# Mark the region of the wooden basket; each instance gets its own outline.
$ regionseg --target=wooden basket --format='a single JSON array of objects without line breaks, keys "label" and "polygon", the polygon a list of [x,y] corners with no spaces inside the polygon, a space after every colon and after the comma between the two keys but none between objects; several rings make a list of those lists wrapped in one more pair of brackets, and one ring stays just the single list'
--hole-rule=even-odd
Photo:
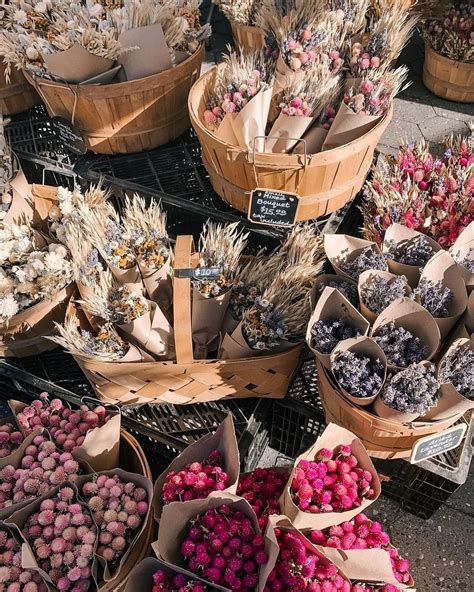
[{"label": "wooden basket", "polygon": [[443,421],[439,421],[417,427],[387,420],[374,415],[365,408],[356,406],[350,402],[334,387],[326,369],[317,361],[319,392],[325,413],[326,421],[335,423],[351,431],[360,438],[371,457],[389,459],[410,457],[414,445],[420,438],[443,431],[458,421],[462,413]]},{"label": "wooden basket", "polygon": [[214,189],[223,199],[236,209],[247,212],[249,204],[250,192],[257,187],[296,193],[300,196],[297,220],[308,220],[328,214],[340,208],[356,195],[361,188],[372,163],[374,150],[392,117],[392,108],[372,130],[358,139],[343,146],[312,155],[294,154],[259,153],[254,154],[244,149],[232,146],[218,138],[206,128],[203,122],[203,114],[206,108],[205,99],[208,90],[213,84],[218,68],[213,68],[199,79],[194,85],[189,95],[189,107],[191,122],[197,134],[202,147],[202,158]]},{"label": "wooden basket", "polygon": [[195,53],[175,67],[154,75],[142,79],[113,84],[97,85],[72,85],[35,77],[25,72],[26,79],[36,88],[43,99],[50,116],[61,116],[72,122],[83,137],[89,150],[100,154],[135,153],[155,148],[176,138],[189,128],[189,118],[186,102],[190,88],[199,75],[205,47],[201,45]]},{"label": "wooden basket", "polygon": [[453,101],[469,103],[474,102],[474,64],[470,63],[465,63],[451,60],[437,53],[426,43],[425,46],[425,59],[423,69],[423,81],[425,85],[432,93],[441,98]]},{"label": "wooden basket", "polygon": [[11,72],[9,84],[5,79],[5,67],[3,63],[0,63],[0,110],[4,116],[17,114],[29,109],[42,102],[38,94],[27,82],[22,72],[13,68]]},{"label": "wooden basket", "polygon": [[234,43],[237,47],[247,49],[263,49],[265,46],[265,38],[264,33],[260,28],[252,26],[246,26],[235,21],[230,21],[234,39]]},{"label": "wooden basket", "polygon": [[[191,290],[190,279],[174,277],[174,333],[176,361],[154,362],[100,362],[74,356],[100,399],[118,404],[160,403],[183,404],[199,403],[227,398],[243,398],[254,397],[283,398],[286,394],[300,356],[302,344],[282,353],[237,360],[194,360],[191,326]],[[192,236],[179,236],[176,241],[175,256],[175,270],[192,268]],[[84,324],[84,318],[79,317],[80,322]]]}]

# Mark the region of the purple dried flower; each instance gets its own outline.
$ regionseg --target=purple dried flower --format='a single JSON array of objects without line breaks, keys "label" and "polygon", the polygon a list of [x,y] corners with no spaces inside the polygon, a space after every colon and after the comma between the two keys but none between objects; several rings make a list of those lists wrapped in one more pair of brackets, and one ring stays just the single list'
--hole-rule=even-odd
[{"label": "purple dried flower", "polygon": [[459,251],[452,253],[453,258],[458,264],[467,269],[470,273],[474,274],[474,247],[470,247],[469,251],[463,257]]},{"label": "purple dried flower", "polygon": [[385,388],[381,394],[381,398],[384,404],[402,413],[416,413],[421,416],[426,414],[429,410],[435,406],[439,397],[439,383],[435,376],[435,369],[433,365],[411,364],[410,366],[391,377],[387,383]]},{"label": "purple dried flower", "polygon": [[421,278],[418,287],[414,290],[414,294],[419,297],[421,305],[435,318],[444,318],[449,316],[449,311],[448,306],[454,298],[454,294],[449,287],[444,287],[441,280],[434,282],[427,278]]},{"label": "purple dried flower", "polygon": [[438,378],[442,384],[451,383],[458,392],[470,399],[474,398],[474,352],[470,347],[469,343],[467,343],[452,349],[444,358],[441,365]]},{"label": "purple dried flower", "polygon": [[369,397],[375,394],[379,391],[383,384],[384,364],[378,359],[374,359],[359,353],[346,350],[338,353],[333,361],[331,366],[335,377],[340,386],[345,389],[348,393],[356,397]]},{"label": "purple dried flower", "polygon": [[343,252],[336,262],[342,271],[355,280],[357,280],[360,274],[368,270],[380,270],[384,271],[388,268],[384,257],[371,246],[366,246],[351,262],[347,261],[347,252]]},{"label": "purple dried flower", "polygon": [[419,236],[407,241],[403,241],[397,244],[393,239],[386,242],[384,246],[385,255],[390,259],[402,264],[420,267],[424,267],[428,261],[432,258],[435,253],[433,248],[425,236]]},{"label": "purple dried flower", "polygon": [[313,326],[311,330],[312,340],[312,345],[320,354],[330,354],[340,341],[362,335],[346,316],[339,319],[318,320]]},{"label": "purple dried flower", "polygon": [[385,353],[388,363],[395,366],[406,367],[412,363],[418,363],[422,361],[427,352],[427,347],[419,337],[415,337],[411,332],[402,327],[396,327],[393,320],[383,326],[374,333],[373,338]]},{"label": "purple dried flower", "polygon": [[374,313],[379,314],[394,301],[405,296],[408,284],[406,276],[399,276],[393,279],[388,279],[382,276],[371,274],[366,281],[361,287],[361,294],[362,300],[367,308]]},{"label": "purple dried flower", "polygon": [[342,280],[332,280],[322,281],[318,288],[318,293],[320,296],[326,287],[334,288],[338,290],[355,308],[359,308],[359,299],[356,286],[348,282],[341,279]]}]

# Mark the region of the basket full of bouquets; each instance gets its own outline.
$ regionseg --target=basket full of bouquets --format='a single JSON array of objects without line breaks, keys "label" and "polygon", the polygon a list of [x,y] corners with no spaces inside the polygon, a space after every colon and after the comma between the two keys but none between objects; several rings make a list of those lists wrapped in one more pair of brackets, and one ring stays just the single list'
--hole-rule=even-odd
[{"label": "basket full of bouquets", "polygon": [[425,42],[425,58],[423,70],[423,81],[426,87],[437,96],[449,100],[470,103],[474,101],[474,4],[473,0],[451,2],[444,6],[433,8],[433,13],[423,24],[423,34]]},{"label": "basket full of bouquets", "polygon": [[167,233],[165,216],[156,203],[147,207],[142,198],[127,199],[121,217],[110,208],[105,214],[89,207],[82,207],[80,221],[74,228],[67,226],[65,242],[73,254],[75,279],[80,291],[80,299],[72,306],[55,340],[72,353],[88,377],[99,398],[122,403],[153,401],[185,404],[229,397],[281,397],[285,395],[299,357],[310,312],[308,297],[313,279],[319,273],[322,263],[322,240],[312,225],[297,226],[276,252],[243,257],[247,237],[233,224],[225,226],[208,223],[204,226],[197,251],[191,237],[178,237],[174,246]]},{"label": "basket full of bouquets", "polygon": [[[308,328],[307,341],[317,360],[320,394],[327,418],[351,429],[363,440],[371,455],[381,457],[405,457],[410,455],[413,445],[421,437],[441,431],[452,425],[474,406],[474,391],[472,381],[474,366],[473,350],[467,327],[472,313],[465,282],[466,265],[472,265],[473,251],[468,252],[462,261],[457,260],[437,243],[424,235],[399,224],[393,224],[386,229],[381,249],[375,242],[344,235],[325,235],[325,250],[336,274],[316,283],[312,297],[314,309]],[[472,223],[459,237],[459,242],[472,238],[474,227]]]},{"label": "basket full of bouquets", "polygon": [[218,3],[220,9],[230,22],[232,30],[235,46],[247,49],[262,49],[265,45],[265,38],[263,30],[258,27],[256,23],[256,18],[260,4],[255,0],[239,0],[235,1],[229,0],[219,0]]},{"label": "basket full of bouquets", "polygon": [[60,116],[69,121],[83,138],[88,149],[100,153],[131,153],[146,150],[168,142],[184,132],[189,124],[186,101],[189,89],[199,74],[204,50],[201,42],[210,32],[209,26],[200,27],[198,3],[194,0],[178,3],[167,0],[125,0],[119,3],[92,1],[85,5],[58,0],[32,1],[27,12],[15,3],[4,7],[4,27],[0,36],[0,54],[6,67],[7,78],[14,69],[23,71],[27,80],[38,92],[44,101],[51,116]]},{"label": "basket full of bouquets", "polygon": [[252,189],[280,190],[298,195],[297,221],[311,219],[339,209],[360,190],[369,169],[375,147],[391,119],[393,98],[405,84],[406,72],[404,67],[393,69],[392,65],[409,37],[417,19],[409,13],[400,15],[400,8],[396,2],[390,2],[385,16],[374,15],[367,20],[354,16],[354,12],[321,7],[318,3],[281,3],[268,0],[259,8],[258,21],[266,36],[265,49],[242,50],[227,56],[222,64],[203,75],[194,85],[189,96],[190,118],[201,144],[203,161],[216,192],[236,209],[248,212]]}]

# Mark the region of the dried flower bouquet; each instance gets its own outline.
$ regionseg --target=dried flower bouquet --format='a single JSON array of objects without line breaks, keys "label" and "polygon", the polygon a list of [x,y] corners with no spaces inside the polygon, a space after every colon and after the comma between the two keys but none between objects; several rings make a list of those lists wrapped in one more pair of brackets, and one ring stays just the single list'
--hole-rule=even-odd
[{"label": "dried flower bouquet", "polygon": [[466,0],[463,2],[453,2],[446,5],[442,5],[432,12],[429,19],[424,23],[423,29],[423,33],[425,40],[435,52],[451,60],[469,63],[474,63],[474,48],[473,44],[474,38],[474,4],[473,0]]}]

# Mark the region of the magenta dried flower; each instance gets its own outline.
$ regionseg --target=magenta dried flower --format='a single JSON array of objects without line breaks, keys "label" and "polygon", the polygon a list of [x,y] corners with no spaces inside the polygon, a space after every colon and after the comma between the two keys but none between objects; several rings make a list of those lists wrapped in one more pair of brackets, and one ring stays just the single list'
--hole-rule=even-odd
[{"label": "magenta dried flower", "polygon": [[435,376],[435,367],[431,364],[411,364],[410,366],[391,377],[387,382],[385,387],[380,396],[384,404],[391,408],[403,413],[416,413],[421,416],[425,414],[436,405],[439,397],[439,383]]},{"label": "magenta dried flower", "polygon": [[474,398],[474,351],[470,348],[469,342],[454,348],[443,358],[438,377],[441,383],[451,383],[458,392],[470,399]]},{"label": "magenta dried flower", "polygon": [[360,288],[363,303],[372,313],[379,314],[393,302],[398,299],[404,297],[408,286],[408,282],[406,276],[399,276],[391,280],[379,275],[371,274]]},{"label": "magenta dried flower", "polygon": [[371,246],[367,246],[351,261],[347,261],[348,254],[345,252],[341,253],[340,257],[336,260],[336,263],[341,270],[354,280],[357,281],[360,274],[368,270],[380,270],[385,271],[387,268],[387,264],[383,256]]},{"label": "magenta dried flower", "polygon": [[421,305],[435,318],[445,318],[449,316],[449,305],[454,298],[454,294],[449,287],[444,287],[441,280],[434,282],[426,277],[422,277],[417,288],[413,292],[420,300]]},{"label": "magenta dried flower", "polygon": [[183,574],[172,572],[173,568],[169,566],[168,571],[159,568],[153,575],[153,583],[152,592],[180,592],[184,590],[191,592],[208,592],[211,588],[199,582],[194,580],[188,576]]},{"label": "magenta dried flower", "polygon": [[413,336],[411,332],[402,327],[396,327],[393,320],[381,327],[374,333],[373,338],[384,352],[387,359],[388,364],[401,367],[406,367],[412,363],[418,363],[422,361],[427,353],[427,347],[419,337]]},{"label": "magenta dried flower", "polygon": [[362,334],[354,327],[350,318],[342,317],[337,319],[318,320],[313,326],[311,330],[312,342],[312,347],[322,354],[330,354],[340,341],[351,338],[358,337]]},{"label": "magenta dried flower", "polygon": [[378,392],[382,386],[384,373],[384,364],[378,359],[374,359],[362,354],[346,350],[339,352],[331,364],[331,368],[337,381],[341,388],[345,389],[348,393],[356,397],[370,397]]}]

